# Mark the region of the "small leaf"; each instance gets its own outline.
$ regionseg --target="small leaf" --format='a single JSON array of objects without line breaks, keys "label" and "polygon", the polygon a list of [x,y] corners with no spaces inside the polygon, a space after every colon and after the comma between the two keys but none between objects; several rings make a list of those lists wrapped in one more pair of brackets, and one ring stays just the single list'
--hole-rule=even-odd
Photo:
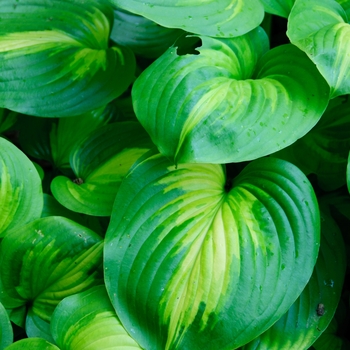
[{"label": "small leaf", "polygon": [[10,308],[19,307],[25,305],[45,321],[50,321],[51,314],[58,303],[65,297],[84,290],[101,283],[102,278],[100,269],[103,243],[98,235],[85,227],[62,217],[46,217],[32,222],[8,233],[1,243],[0,250],[0,275],[2,282],[2,286],[8,297],[3,300],[4,306]]},{"label": "small leaf", "polygon": [[87,136],[76,148],[72,150],[70,163],[75,176],[73,180],[63,176],[59,176],[54,179],[51,184],[51,190],[55,198],[64,206],[73,211],[90,215],[99,216],[110,216],[115,196],[123,179],[136,160],[154,146],[148,135],[138,122],[122,122],[120,123],[113,123],[101,128]]},{"label": "small leaf", "polygon": [[265,12],[280,16],[286,18],[288,17],[292,8],[294,4],[295,0],[261,0],[264,6]]},{"label": "small leaf", "polygon": [[1,302],[0,304],[0,349],[4,349],[8,346],[13,342],[13,332],[11,324],[6,310],[2,304]]},{"label": "small leaf", "polygon": [[43,117],[58,117],[79,115],[105,105],[123,93],[128,87],[134,78],[135,62],[133,54],[129,49],[116,46],[109,47],[109,37],[113,21],[113,9],[105,2],[91,1],[87,2],[63,0],[23,0],[15,4],[8,2],[2,3],[0,10],[0,106],[26,114]]},{"label": "small leaf", "polygon": [[105,282],[110,297],[120,319],[127,330],[144,349],[176,349],[231,350],[248,342],[266,330],[286,312],[300,294],[311,276],[318,252],[320,222],[317,202],[311,186],[301,171],[289,163],[275,158],[260,159],[249,164],[233,181],[232,189],[226,192],[223,166],[210,164],[182,164],[175,167],[162,156],[155,155],[138,163],[123,182],[115,200],[111,222],[106,235],[104,254]]},{"label": "small leaf", "polygon": [[32,309],[30,309],[27,314],[25,327],[26,335],[30,338],[41,338],[45,339],[49,342],[54,344],[55,343],[52,337],[50,327],[50,323],[46,321],[45,321],[34,313]]},{"label": "small leaf", "polygon": [[29,338],[27,339],[23,339],[16,342],[7,347],[6,350],[60,350],[58,347],[53,344],[42,338]]},{"label": "small leaf", "polygon": [[144,71],[134,83],[132,94],[135,113],[162,154],[178,163],[226,163],[252,160],[270,154],[288,146],[304,135],[318,122],[328,103],[329,89],[326,83],[312,63],[302,51],[291,45],[283,45],[268,51],[268,44],[265,32],[259,28],[243,36],[232,39],[217,39],[201,36],[202,46],[196,48],[197,54],[189,54],[179,55],[178,50],[171,48]]},{"label": "small leaf", "polygon": [[57,307],[53,315],[51,325],[52,333],[57,343],[62,349],[70,350],[98,350],[105,349],[136,350],[141,349],[128,333],[124,329],[119,320],[109,299],[104,286],[96,286],[84,292],[65,298]]},{"label": "small leaf", "polygon": [[41,180],[35,167],[31,161],[15,146],[7,140],[0,138],[0,229],[0,237],[4,236],[7,230],[20,226],[40,217],[43,205],[43,201],[41,184]]},{"label": "small leaf", "polygon": [[349,19],[346,13],[340,4],[333,0],[296,0],[289,17],[287,34],[292,43],[297,46],[306,53],[311,60],[315,63],[318,69],[328,83],[331,89],[331,97],[333,97],[350,93],[350,47],[348,44],[350,40],[350,30]]},{"label": "small leaf", "polygon": [[256,0],[251,0],[248,2],[241,0],[209,0],[205,1],[199,0],[169,0],[165,2],[161,0],[150,0],[146,2],[139,0],[111,0],[111,3],[117,7],[145,17],[165,27],[182,29],[188,32],[211,36],[224,37],[234,37],[242,35],[250,31],[258,26],[262,22],[264,14],[264,9],[260,1]]}]

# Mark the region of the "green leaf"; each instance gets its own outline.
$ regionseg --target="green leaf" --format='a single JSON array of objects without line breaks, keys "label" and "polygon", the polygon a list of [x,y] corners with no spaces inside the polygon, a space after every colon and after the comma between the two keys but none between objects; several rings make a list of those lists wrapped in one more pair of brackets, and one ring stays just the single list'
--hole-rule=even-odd
[{"label": "green leaf", "polygon": [[169,48],[179,37],[185,33],[184,31],[177,29],[163,27],[148,19],[120,9],[114,9],[114,23],[111,35],[111,39],[118,44],[128,47],[136,54],[148,58],[157,58]]},{"label": "green leaf", "polygon": [[29,338],[27,339],[23,339],[16,342],[7,347],[6,350],[60,350],[58,347],[52,344],[46,340],[42,338]]},{"label": "green leaf", "polygon": [[313,173],[317,175],[318,183],[321,188],[327,191],[336,189],[346,184],[346,170],[348,155],[348,151],[350,148],[350,100],[345,100],[342,98],[337,98],[331,101],[327,109],[321,119],[312,130],[303,137],[290,146],[273,155],[291,162],[297,166],[307,174]]},{"label": "green leaf", "polygon": [[18,113],[17,113],[0,108],[0,134],[9,129],[16,123],[18,115]]},{"label": "green leaf", "polygon": [[349,19],[344,9],[334,0],[296,0],[289,17],[287,34],[292,43],[297,46],[306,53],[311,60],[315,63],[318,69],[328,83],[331,89],[331,97],[333,97],[350,93],[350,47],[348,44],[350,40],[350,30]]},{"label": "green leaf", "polygon": [[225,174],[222,166],[210,164],[182,164],[176,167],[159,154],[138,163],[123,182],[116,198],[109,228],[106,234],[104,255],[105,281],[109,295],[120,319],[127,330],[144,349],[177,349],[230,350],[246,343],[265,331],[287,311],[302,291],[311,276],[318,252],[320,227],[318,206],[312,187],[302,172],[290,163],[274,158],[260,159],[249,164],[233,181],[232,189],[225,191]]},{"label": "green leaf", "polygon": [[2,304],[1,302],[0,304],[0,349],[4,349],[8,346],[13,342],[13,332],[11,324],[6,310]]},{"label": "green leaf", "polygon": [[117,7],[145,17],[165,27],[175,28],[179,28],[189,32],[205,35],[221,37],[234,37],[242,35],[250,31],[258,26],[262,22],[264,14],[264,9],[260,1],[256,0],[251,0],[248,2],[241,0],[169,0],[165,2],[162,0],[150,0],[146,2],[139,0],[111,0],[111,3]]},{"label": "green leaf", "polygon": [[126,90],[134,78],[135,62],[133,54],[129,49],[115,46],[109,47],[109,37],[113,22],[113,10],[106,2],[92,1],[87,2],[64,0],[23,0],[14,4],[10,2],[2,3],[0,10],[0,106],[26,114],[44,117],[57,117],[79,115],[107,104]]},{"label": "green leaf", "polygon": [[201,36],[202,46],[197,48],[198,54],[179,55],[175,47],[171,48],[143,72],[133,86],[132,94],[135,113],[162,154],[178,163],[188,162],[213,163],[225,163],[252,160],[274,152],[288,146],[307,133],[319,120],[327,105],[329,89],[326,83],[312,63],[303,52],[291,45],[282,45],[267,52],[268,44],[265,32],[260,27],[244,36],[232,39],[217,39]]},{"label": "green leaf", "polygon": [[295,0],[261,0],[264,6],[265,12],[280,16],[286,18],[288,17],[292,8],[294,4]]},{"label": "green leaf", "polygon": [[41,180],[35,167],[31,161],[15,146],[7,140],[0,138],[0,229],[0,237],[3,237],[9,229],[15,228],[25,224],[30,221],[40,217],[43,205],[43,201],[41,184]]},{"label": "green leaf", "polygon": [[63,349],[86,350],[116,349],[124,350],[141,349],[137,344],[125,330],[121,324],[108,297],[107,293],[104,286],[96,286],[84,292],[65,298],[57,307],[53,315],[51,325],[52,333],[58,345]]},{"label": "green leaf", "polygon": [[64,206],[73,211],[90,215],[99,216],[110,216],[115,196],[123,179],[136,160],[154,146],[149,137],[139,123],[135,122],[122,122],[111,124],[101,128],[87,136],[72,152],[70,161],[72,169],[76,177],[73,181],[67,177],[59,176],[54,179],[51,184],[51,190],[55,198]]},{"label": "green leaf", "polygon": [[346,172],[347,186],[349,192],[350,194],[350,152],[348,156],[347,168]]},{"label": "green leaf", "polygon": [[65,297],[87,289],[96,284],[100,284],[102,279],[100,268],[102,261],[102,253],[103,243],[97,234],[83,226],[62,217],[47,217],[36,220],[11,232],[3,239],[0,248],[0,275],[2,282],[2,286],[8,296],[3,302],[5,307],[14,308],[26,305],[36,315],[46,321],[50,321],[51,314],[58,303]]},{"label": "green leaf", "polygon": [[42,338],[54,344],[55,342],[52,337],[50,327],[50,323],[46,321],[45,321],[34,313],[32,309],[31,308],[28,312],[26,319],[25,327],[26,335],[30,338]]},{"label": "green leaf", "polygon": [[244,350],[275,350],[286,349],[293,350],[308,349],[325,330],[333,318],[335,312],[338,305],[342,290],[346,267],[346,259],[343,239],[339,228],[331,216],[329,210],[325,205],[321,205],[321,241],[319,255],[312,275],[307,285],[299,297],[286,314],[281,317],[276,323],[259,337],[250,343],[241,348]]}]

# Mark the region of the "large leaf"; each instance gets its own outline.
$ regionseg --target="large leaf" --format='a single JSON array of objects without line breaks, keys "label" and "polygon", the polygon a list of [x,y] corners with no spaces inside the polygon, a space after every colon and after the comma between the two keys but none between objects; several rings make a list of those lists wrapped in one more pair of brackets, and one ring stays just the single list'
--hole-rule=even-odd
[{"label": "large leaf", "polygon": [[58,347],[53,344],[42,338],[31,338],[27,339],[23,339],[12,344],[8,347],[7,346],[6,350],[60,350]]},{"label": "large leaf", "polygon": [[331,96],[334,97],[350,93],[350,47],[348,44],[350,40],[350,30],[349,19],[344,9],[334,0],[296,0],[289,17],[287,34],[292,43],[299,47],[301,50],[305,51],[308,56],[316,65],[318,69],[327,81],[331,88]]},{"label": "large leaf", "polygon": [[62,350],[99,350],[103,349],[126,350],[133,350],[141,349],[135,341],[125,330],[121,324],[109,299],[104,286],[96,286],[84,292],[65,298],[57,307],[53,315],[51,325],[52,333],[57,343]]},{"label": "large leaf", "polygon": [[13,332],[11,324],[6,310],[2,304],[1,302],[0,304],[0,350],[4,349],[8,346],[13,342]]},{"label": "large leaf", "polygon": [[111,35],[111,39],[118,44],[131,48],[134,53],[149,58],[156,58],[166,51],[169,47],[173,45],[177,38],[185,33],[184,31],[177,29],[163,27],[148,19],[120,9],[114,9],[114,23]]},{"label": "large leaf", "polygon": [[273,326],[253,341],[242,348],[242,350],[277,350],[284,349],[293,350],[308,349],[325,330],[333,318],[335,312],[341,295],[346,268],[346,264],[344,244],[340,230],[330,214],[327,206],[321,205],[321,232],[322,230],[320,250],[315,267],[314,271],[307,285],[300,296],[284,316],[282,316]]},{"label": "large leaf", "polygon": [[257,27],[262,22],[264,14],[264,9],[260,1],[256,0],[251,0],[248,2],[241,0],[169,0],[165,2],[164,0],[148,0],[147,2],[140,0],[110,0],[115,6],[136,14],[141,15],[165,27],[178,28],[191,32],[210,36],[225,37],[234,37],[242,35]]},{"label": "large leaf", "polygon": [[245,344],[267,329],[285,313],[303,290],[312,273],[318,252],[320,223],[317,203],[311,186],[301,171],[291,164],[276,158],[261,159],[251,163],[234,179],[232,189],[225,191],[225,172],[221,165],[203,164],[182,164],[175,167],[160,155],[155,155],[139,163],[124,181],[117,195],[109,228],[106,235],[104,255],[105,281],[109,295],[120,319],[127,330],[144,349],[174,349],[231,350]]},{"label": "large leaf", "polygon": [[51,184],[51,190],[55,198],[64,206],[73,211],[90,215],[101,216],[110,216],[115,196],[123,179],[136,160],[154,146],[147,134],[138,122],[121,122],[108,125],[87,136],[71,153],[70,163],[76,179],[70,179],[64,176],[59,176],[54,179]]},{"label": "large leaf", "polygon": [[217,39],[201,36],[202,46],[197,48],[197,54],[179,55],[174,47],[170,49],[143,72],[134,84],[132,92],[135,113],[162,154],[173,159],[178,163],[186,162],[217,163],[239,162],[258,158],[286,147],[307,133],[317,122],[327,106],[329,89],[326,83],[312,63],[303,52],[291,45],[282,45],[267,52],[268,44],[266,35],[260,27],[244,36],[232,39]]},{"label": "large leaf", "polygon": [[17,308],[25,305],[28,309],[32,309],[33,313],[46,321],[50,321],[51,314],[59,302],[65,297],[87,289],[102,282],[101,270],[103,242],[99,236],[87,228],[67,219],[60,217],[46,217],[34,221],[15,230],[11,230],[2,241],[0,248],[0,277],[2,281],[2,287],[8,296],[2,300],[6,308]]},{"label": "large leaf", "polygon": [[0,138],[0,237],[5,235],[5,231],[23,225],[32,220],[39,218],[43,207],[43,200],[41,182],[38,172],[32,162],[15,146],[7,140]]},{"label": "large leaf", "polygon": [[115,46],[109,47],[108,42],[113,20],[113,9],[103,1],[94,1],[83,2],[76,0],[23,0],[14,4],[7,1],[2,1],[0,9],[0,106],[31,115],[47,117],[78,115],[105,105],[125,91],[133,79],[135,64],[132,52],[128,49]]},{"label": "large leaf", "polygon": [[342,98],[337,98],[331,101],[326,111],[317,125],[307,134],[302,138],[290,146],[276,153],[275,156],[279,157],[291,162],[296,165],[307,174],[313,173],[317,175],[318,183],[323,190],[334,190],[346,184],[346,171],[348,155],[348,151],[350,148],[350,100],[345,100]]}]

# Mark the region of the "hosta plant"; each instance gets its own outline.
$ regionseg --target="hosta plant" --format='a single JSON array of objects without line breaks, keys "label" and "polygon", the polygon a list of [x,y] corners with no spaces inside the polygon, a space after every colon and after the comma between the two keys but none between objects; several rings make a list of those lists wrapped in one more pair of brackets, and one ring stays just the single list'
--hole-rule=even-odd
[{"label": "hosta plant", "polygon": [[255,0],[177,0],[90,0],[0,0],[0,349],[122,350],[207,350],[336,349],[348,347],[349,291],[348,285],[350,198],[350,136],[349,71],[350,0]]}]

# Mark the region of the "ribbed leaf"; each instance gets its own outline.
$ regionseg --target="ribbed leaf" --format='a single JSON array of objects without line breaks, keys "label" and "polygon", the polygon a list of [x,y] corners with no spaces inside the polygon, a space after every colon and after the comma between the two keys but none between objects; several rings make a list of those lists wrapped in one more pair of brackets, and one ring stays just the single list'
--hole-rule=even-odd
[{"label": "ribbed leaf", "polygon": [[137,344],[125,330],[116,315],[104,286],[96,286],[84,292],[65,298],[57,307],[53,315],[51,325],[52,333],[57,343],[61,349],[68,350],[96,350],[107,349],[134,350],[141,349]]},{"label": "ribbed leaf", "polygon": [[2,304],[1,302],[0,304],[0,349],[4,349],[8,346],[13,342],[13,332],[11,324],[6,310]]},{"label": "ribbed leaf", "polygon": [[0,138],[0,237],[5,235],[7,230],[23,225],[32,220],[39,218],[43,207],[43,200],[41,184],[41,180],[35,167],[31,161],[15,146],[7,140]]},{"label": "ribbed leaf", "polygon": [[348,44],[350,40],[350,30],[349,19],[344,9],[334,0],[296,0],[289,17],[287,34],[292,43],[304,51],[316,65],[318,69],[327,81],[331,88],[331,96],[334,97],[350,93],[350,47]]},{"label": "ribbed leaf", "polygon": [[87,289],[94,285],[102,283],[100,269],[103,245],[100,237],[89,229],[65,218],[59,217],[46,217],[32,222],[8,233],[2,242],[0,248],[0,275],[2,282],[2,287],[9,297],[3,300],[5,307],[12,308],[26,305],[28,309],[32,308],[34,314],[41,317],[44,321],[49,321],[52,313],[57,304],[65,297]]},{"label": "ribbed leaf", "polygon": [[173,45],[177,38],[185,33],[184,31],[177,29],[163,27],[148,19],[117,8],[114,12],[114,23],[111,35],[111,39],[118,44],[128,47],[136,54],[149,58],[156,58],[166,51],[169,47]]},{"label": "ribbed leaf", "polygon": [[106,235],[104,255],[105,281],[110,297],[119,317],[127,330],[144,349],[174,349],[231,350],[245,344],[267,329],[285,313],[303,290],[312,273],[318,252],[320,223],[317,203],[311,186],[304,175],[290,163],[274,158],[260,159],[248,165],[233,182],[232,189],[226,192],[224,168],[220,165],[202,164],[183,164],[175,167],[161,156],[155,155],[139,163],[124,181],[117,195],[109,228]]},{"label": "ribbed leaf", "polygon": [[231,39],[217,39],[201,36],[202,46],[195,49],[200,54],[179,55],[174,47],[170,49],[143,72],[133,86],[132,95],[136,115],[149,134],[161,153],[177,162],[223,163],[244,161],[258,158],[286,147],[307,133],[317,122],[327,106],[329,89],[326,83],[312,63],[303,52],[291,45],[283,45],[275,48],[266,53],[268,46],[266,34],[259,28],[242,37]]},{"label": "ribbed leaf", "polygon": [[60,350],[59,348],[46,340],[42,338],[31,338],[27,339],[23,339],[12,344],[8,347],[7,346],[6,350]]},{"label": "ribbed leaf", "polygon": [[326,111],[317,125],[307,134],[302,138],[290,146],[276,153],[276,156],[291,162],[296,165],[307,174],[313,173],[317,175],[318,183],[323,190],[334,190],[346,184],[346,170],[348,155],[348,151],[350,148],[350,100],[345,100],[342,98],[337,98],[331,101]]},{"label": "ribbed leaf", "polygon": [[337,225],[330,215],[329,210],[326,206],[322,206],[321,217],[321,242],[319,255],[312,275],[309,282],[300,296],[284,316],[283,316],[269,329],[253,341],[242,348],[242,350],[277,350],[284,349],[293,350],[308,349],[325,330],[333,318],[335,312],[341,295],[346,267],[346,259],[343,239],[340,231]]},{"label": "ribbed leaf", "polygon": [[122,122],[108,125],[87,136],[76,148],[72,150],[70,164],[77,179],[73,180],[63,176],[59,176],[54,179],[51,184],[51,190],[55,198],[64,206],[73,211],[98,216],[110,216],[115,196],[122,180],[136,160],[154,146],[149,137],[139,123],[135,122]]},{"label": "ribbed leaf", "polygon": [[42,338],[54,344],[55,343],[53,339],[51,333],[50,324],[51,323],[44,320],[35,314],[32,309],[30,309],[27,314],[25,326],[25,331],[28,338]]},{"label": "ribbed leaf", "polygon": [[241,0],[170,0],[166,1],[160,0],[149,0],[145,2],[141,0],[110,0],[115,6],[136,14],[141,15],[165,27],[175,28],[179,28],[189,32],[210,36],[225,37],[234,37],[242,35],[257,27],[262,21],[264,14],[264,9],[260,1],[256,0],[251,0],[248,2]]},{"label": "ribbed leaf", "polygon": [[292,8],[294,4],[295,0],[261,0],[264,6],[265,11],[268,13],[274,14],[283,17],[287,18],[289,15]]},{"label": "ribbed leaf", "polygon": [[104,2],[94,1],[83,2],[76,0],[23,0],[15,3],[2,1],[0,9],[0,106],[27,114],[44,117],[56,117],[78,115],[105,105],[125,91],[133,79],[135,64],[132,52],[128,49],[115,46],[109,47],[108,42],[113,20],[113,9]]}]

